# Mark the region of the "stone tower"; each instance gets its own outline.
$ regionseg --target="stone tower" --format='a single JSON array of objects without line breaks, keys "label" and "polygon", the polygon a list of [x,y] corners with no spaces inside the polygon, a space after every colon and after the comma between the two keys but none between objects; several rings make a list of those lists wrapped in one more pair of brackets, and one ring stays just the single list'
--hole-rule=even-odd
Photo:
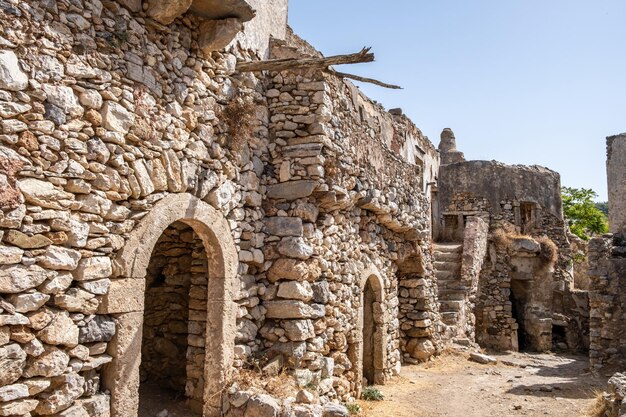
[{"label": "stone tower", "polygon": [[465,161],[464,154],[457,150],[455,136],[453,131],[449,128],[445,128],[441,134],[441,138],[438,149],[439,149],[441,158],[441,165],[445,165]]}]

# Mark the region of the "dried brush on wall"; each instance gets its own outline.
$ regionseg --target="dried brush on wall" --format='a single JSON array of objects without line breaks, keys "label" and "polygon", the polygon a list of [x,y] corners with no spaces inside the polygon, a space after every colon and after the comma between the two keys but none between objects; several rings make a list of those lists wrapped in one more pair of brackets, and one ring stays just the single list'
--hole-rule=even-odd
[{"label": "dried brush on wall", "polygon": [[231,150],[237,151],[241,150],[253,133],[256,122],[256,114],[257,106],[253,103],[242,98],[236,98],[226,105],[219,114],[219,119],[228,127],[228,136]]},{"label": "dried brush on wall", "polygon": [[551,263],[551,264],[555,263],[558,259],[558,255],[559,251],[557,245],[548,237],[544,235],[540,237],[534,238],[540,245],[541,249],[540,254],[541,259],[547,263]]}]

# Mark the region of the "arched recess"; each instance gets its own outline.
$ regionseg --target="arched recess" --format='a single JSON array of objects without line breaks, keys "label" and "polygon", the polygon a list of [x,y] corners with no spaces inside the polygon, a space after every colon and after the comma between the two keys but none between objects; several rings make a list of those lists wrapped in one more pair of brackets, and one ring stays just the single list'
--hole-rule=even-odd
[{"label": "arched recess", "polygon": [[[360,283],[360,303],[357,328],[358,336],[350,358],[356,366],[357,382],[357,393],[360,397],[364,375],[369,371],[363,368],[367,365],[372,366],[371,375],[368,375],[368,384],[385,384],[385,378],[387,321],[384,305],[385,299],[383,279],[377,268],[372,266],[362,273]],[[367,303],[367,294],[371,290],[371,304]],[[372,337],[368,344],[365,337]],[[366,359],[364,355],[372,355]],[[370,313],[365,310],[371,308]]]},{"label": "arched recess", "polygon": [[109,314],[114,317],[117,325],[116,334],[109,345],[108,352],[114,359],[105,368],[103,374],[105,388],[110,389],[112,417],[134,417],[138,415],[139,370],[141,359],[142,331],[144,304],[145,278],[153,248],[167,227],[176,222],[181,222],[191,227],[203,242],[208,262],[208,279],[206,337],[205,348],[206,356],[204,374],[205,379],[203,417],[220,416],[221,392],[232,366],[236,323],[236,307],[233,301],[234,283],[237,275],[238,259],[235,245],[228,222],[221,213],[208,204],[189,194],[169,194],[157,203],[135,228],[114,260],[114,275],[109,292],[104,298],[99,309],[99,314]]}]

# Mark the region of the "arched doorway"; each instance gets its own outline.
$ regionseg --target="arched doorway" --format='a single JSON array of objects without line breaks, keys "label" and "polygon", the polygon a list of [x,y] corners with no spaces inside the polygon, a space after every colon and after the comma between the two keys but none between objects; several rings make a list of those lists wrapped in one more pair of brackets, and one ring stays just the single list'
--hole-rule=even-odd
[{"label": "arched doorway", "polygon": [[175,222],[166,229],[158,240],[152,252],[145,279],[145,295],[140,369],[139,416],[153,416],[165,409],[169,411],[178,410],[188,416],[199,416],[202,412],[204,388],[205,348],[206,334],[205,330],[208,286],[207,256],[202,241],[191,227],[181,222]]},{"label": "arched doorway", "polygon": [[[216,209],[189,194],[173,194],[159,201],[135,228],[114,260],[114,277],[109,292],[103,301],[99,313],[112,315],[117,325],[116,334],[109,346],[109,353],[114,359],[104,370],[104,386],[111,391],[111,405],[112,417],[137,417],[140,398],[140,380],[157,382],[166,379],[171,387],[189,398],[191,405],[204,417],[220,416],[221,398],[220,394],[232,365],[236,316],[236,310],[232,298],[238,263],[236,250],[228,222]],[[156,358],[165,353],[169,354],[167,360]],[[167,378],[157,378],[158,372],[164,372]]]},{"label": "arched doorway", "polygon": [[360,283],[361,295],[360,304],[358,312],[358,324],[356,329],[357,335],[356,342],[349,351],[349,358],[356,366],[357,375],[356,386],[357,395],[359,395],[363,386],[385,383],[386,348],[387,320],[384,307],[384,285],[380,273],[373,267],[364,272]]},{"label": "arched doorway", "polygon": [[366,385],[373,385],[375,380],[374,349],[375,342],[374,338],[376,327],[374,320],[374,309],[375,295],[371,279],[368,279],[363,290],[363,337],[363,362],[362,366],[363,370],[363,383]]}]

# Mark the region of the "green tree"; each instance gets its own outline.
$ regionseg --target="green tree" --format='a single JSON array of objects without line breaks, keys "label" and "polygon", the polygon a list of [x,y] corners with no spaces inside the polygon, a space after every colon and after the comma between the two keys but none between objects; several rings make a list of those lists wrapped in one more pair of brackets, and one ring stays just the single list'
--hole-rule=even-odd
[{"label": "green tree", "polygon": [[596,201],[595,206],[608,217],[608,202],[597,202]]},{"label": "green tree", "polygon": [[593,200],[598,195],[593,190],[581,188],[581,189],[566,187],[562,187],[562,195],[564,215],[568,222],[571,232],[583,239],[588,240],[591,236],[608,232],[608,224],[607,217],[596,205]]}]

